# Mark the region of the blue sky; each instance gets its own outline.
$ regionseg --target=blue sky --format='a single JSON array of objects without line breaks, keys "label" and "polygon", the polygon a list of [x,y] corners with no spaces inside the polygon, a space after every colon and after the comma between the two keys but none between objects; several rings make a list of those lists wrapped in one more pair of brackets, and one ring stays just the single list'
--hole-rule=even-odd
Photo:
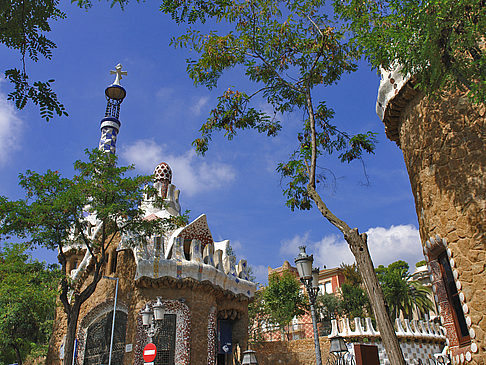
[{"label": "blue sky", "polygon": [[[185,31],[158,10],[157,2],[130,4],[122,11],[101,1],[87,12],[64,2],[63,8],[68,18],[53,23],[51,37],[58,45],[51,61],[27,62],[27,70],[33,80],[55,78],[54,87],[69,113],[69,117],[56,118],[48,123],[41,120],[37,108],[30,106],[19,112],[5,99],[10,87],[4,79],[0,82],[0,193],[16,200],[24,195],[17,185],[19,173],[28,169],[41,172],[49,168],[71,177],[73,161],[84,157],[84,149],[97,147],[100,135],[99,123],[104,114],[106,103],[103,89],[114,81],[109,72],[119,62],[129,74],[121,82],[127,91],[127,96],[121,107],[120,119],[122,124],[117,144],[121,164],[135,163],[138,173],[150,173],[160,161],[167,161],[173,169],[173,182],[181,191],[182,209],[189,209],[191,220],[206,212],[214,240],[229,239],[239,258],[246,258],[260,281],[266,281],[267,266],[278,267],[286,260],[292,263],[300,244],[307,244],[309,253],[314,253],[316,266],[336,267],[342,262],[353,263],[352,255],[337,230],[323,219],[318,211],[292,212],[287,208],[281,190],[280,179],[275,170],[277,163],[285,160],[292,151],[301,118],[300,114],[283,116],[284,129],[280,135],[270,139],[252,132],[241,133],[235,140],[228,142],[216,135],[205,158],[197,156],[190,146],[221,91],[230,87],[243,86],[248,92],[256,88],[243,79],[237,69],[224,76],[215,90],[209,91],[202,87],[195,88],[185,71],[188,52],[169,46],[170,38]],[[363,62],[358,71],[344,77],[338,85],[317,91],[316,98],[325,99],[336,112],[335,120],[340,127],[352,132],[372,130],[379,134],[376,154],[365,159],[370,186],[362,185],[365,180],[360,162],[342,165],[333,158],[321,160],[321,166],[332,171],[336,178],[320,191],[331,209],[351,226],[369,234],[370,248],[375,265],[388,264],[398,259],[405,259],[412,266],[422,258],[413,198],[401,150],[385,137],[383,125],[375,113],[375,105],[380,77]],[[4,69],[20,66],[20,56],[2,46],[0,50],[0,66]],[[54,262],[56,254],[39,250],[37,256]]]}]

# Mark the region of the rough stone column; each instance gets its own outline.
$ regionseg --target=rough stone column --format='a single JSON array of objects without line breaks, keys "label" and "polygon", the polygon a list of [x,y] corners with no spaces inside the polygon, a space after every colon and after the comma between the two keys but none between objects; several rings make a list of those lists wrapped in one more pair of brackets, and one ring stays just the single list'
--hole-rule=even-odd
[{"label": "rough stone column", "polygon": [[[384,120],[388,137],[399,145],[403,153],[413,192],[421,237],[423,245],[432,238],[445,239],[445,246],[442,250],[450,251],[448,255],[468,326],[471,339],[470,344],[458,346],[451,341],[451,352],[453,363],[470,362],[483,365],[486,359],[486,255],[486,106],[472,105],[464,94],[456,93],[441,97],[434,100],[426,97],[410,88],[408,83],[386,106]],[[448,310],[440,310],[443,323],[448,321]],[[453,341],[455,335],[449,329],[448,338]],[[437,271],[432,263],[429,267],[432,273]]]}]

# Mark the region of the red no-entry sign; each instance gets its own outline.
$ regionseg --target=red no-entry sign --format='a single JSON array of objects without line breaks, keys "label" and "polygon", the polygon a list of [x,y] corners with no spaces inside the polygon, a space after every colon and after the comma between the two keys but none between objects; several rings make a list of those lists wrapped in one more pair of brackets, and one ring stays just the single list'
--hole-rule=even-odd
[{"label": "red no-entry sign", "polygon": [[153,343],[149,343],[144,347],[143,354],[143,358],[145,362],[151,362],[155,360],[156,354],[157,352],[156,347]]}]

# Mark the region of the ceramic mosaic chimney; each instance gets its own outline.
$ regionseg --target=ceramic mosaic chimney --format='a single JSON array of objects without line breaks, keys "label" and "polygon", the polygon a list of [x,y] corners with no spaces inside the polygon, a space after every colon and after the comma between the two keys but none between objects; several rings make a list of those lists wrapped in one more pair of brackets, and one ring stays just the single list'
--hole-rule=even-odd
[{"label": "ceramic mosaic chimney", "polygon": [[161,197],[165,199],[167,195],[168,188],[171,183],[172,173],[171,169],[167,163],[163,162],[157,165],[154,171],[154,180],[156,184],[156,188],[161,192]]},{"label": "ceramic mosaic chimney", "polygon": [[122,71],[122,65],[119,64],[115,67],[116,71],[110,71],[110,73],[116,75],[115,80],[112,84],[105,89],[105,93],[107,101],[107,105],[105,113],[105,117],[101,120],[101,136],[99,145],[99,149],[108,153],[116,154],[116,144],[117,136],[121,124],[119,120],[120,105],[126,96],[126,91],[120,84],[120,80],[123,75],[127,75],[127,71]]}]

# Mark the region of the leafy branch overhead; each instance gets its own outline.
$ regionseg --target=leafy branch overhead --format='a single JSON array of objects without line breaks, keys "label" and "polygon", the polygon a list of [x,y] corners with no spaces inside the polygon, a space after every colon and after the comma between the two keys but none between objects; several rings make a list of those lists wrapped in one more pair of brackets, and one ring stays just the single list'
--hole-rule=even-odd
[{"label": "leafy branch overhead", "polygon": [[3,1],[0,5],[0,43],[20,54],[20,68],[12,68],[5,70],[5,77],[13,86],[15,90],[8,94],[8,99],[13,101],[18,109],[23,109],[29,100],[39,107],[41,117],[47,121],[53,118],[54,113],[60,116],[67,115],[64,105],[59,101],[51,86],[54,80],[29,82],[29,78],[26,65],[26,58],[36,63],[41,56],[46,59],[52,59],[52,50],[57,47],[54,42],[46,37],[46,33],[51,31],[50,21],[64,19],[66,15],[58,8],[59,0],[47,0],[43,1],[29,0],[21,1]]},{"label": "leafy branch overhead", "polygon": [[409,74],[414,76],[420,89],[428,94],[457,88],[469,91],[472,98],[479,103],[486,103],[486,55],[483,37],[486,33],[486,4],[484,0],[450,0],[428,1],[378,0],[333,0],[334,8],[346,25],[350,33],[350,41],[357,51],[366,58],[374,68],[382,68],[389,70],[399,64],[404,74]]},{"label": "leafy branch overhead", "polygon": [[[188,59],[187,70],[194,83],[211,89],[217,86],[219,79],[224,72],[237,66],[242,67],[248,79],[256,84],[256,88],[250,92],[228,88],[218,99],[217,105],[211,110],[208,120],[200,127],[201,137],[192,142],[199,153],[206,153],[213,132],[222,132],[230,141],[239,130],[252,129],[270,136],[276,136],[282,127],[281,114],[300,111],[307,113],[312,104],[311,92],[317,86],[327,86],[336,83],[344,73],[355,71],[354,55],[336,24],[323,12],[323,1],[223,1],[182,1],[164,0],[162,10],[170,13],[177,22],[198,23],[209,19],[220,24],[222,29],[227,29],[227,25],[231,23],[231,30],[223,32],[213,31],[205,33],[191,26],[185,34],[172,39],[172,45],[187,48],[197,54],[196,58]],[[374,134],[369,132],[353,135],[343,132],[331,123],[334,113],[322,100],[314,111],[312,117],[315,121],[317,155],[339,153],[340,161],[349,162],[361,158],[364,151],[372,154],[375,141]],[[298,138],[296,151],[288,162],[279,165],[278,170],[283,177],[292,179],[285,190],[290,208],[310,209],[310,201],[306,193],[306,183],[311,177],[312,135],[310,114]],[[273,114],[269,114],[255,107],[261,98],[272,107]]]}]

